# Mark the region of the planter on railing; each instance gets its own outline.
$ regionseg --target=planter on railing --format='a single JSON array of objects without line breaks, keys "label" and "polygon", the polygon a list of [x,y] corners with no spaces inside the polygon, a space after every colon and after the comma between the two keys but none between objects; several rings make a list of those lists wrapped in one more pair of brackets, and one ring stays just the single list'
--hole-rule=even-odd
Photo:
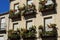
[{"label": "planter on railing", "polygon": [[[38,30],[39,28],[39,37],[56,37],[57,35],[57,33],[56,24],[51,24],[47,27],[52,28],[52,30],[50,31],[45,31],[43,26],[39,26]],[[49,27],[49,26],[50,26],[51,27]]]},{"label": "planter on railing", "polygon": [[24,15],[36,14],[36,9],[34,4],[30,5],[28,5],[23,8],[26,8],[22,11],[24,11],[23,14]]},{"label": "planter on railing", "polygon": [[49,1],[43,0],[44,1],[40,0],[39,5],[39,11],[45,11],[52,10],[54,7],[54,5],[53,0],[51,4],[46,3]]},{"label": "planter on railing", "polygon": [[56,32],[52,31],[44,31],[41,33],[42,32],[38,33],[41,35],[39,37],[43,38],[44,37],[55,37],[56,36]]},{"label": "planter on railing", "polygon": [[19,30],[16,31],[10,30],[8,32],[8,39],[11,40],[20,40],[20,34]]},{"label": "planter on railing", "polygon": [[28,40],[36,40],[36,26],[32,26],[31,28],[27,29],[23,29],[19,30],[19,29],[15,31],[13,30],[9,30],[8,33],[8,39],[11,40],[21,40],[19,39]]},{"label": "planter on railing", "polygon": [[22,29],[21,35],[23,39],[24,40],[35,40],[36,38],[36,27],[34,26],[32,27],[28,30],[29,29],[25,30],[27,29]]},{"label": "planter on railing", "polygon": [[50,37],[55,36],[54,33],[55,35],[54,31],[46,31],[42,33],[42,37]]},{"label": "planter on railing", "polygon": [[19,12],[15,14],[15,10],[10,10],[9,14],[9,18],[13,19],[18,18],[20,18],[21,14],[20,10]]}]

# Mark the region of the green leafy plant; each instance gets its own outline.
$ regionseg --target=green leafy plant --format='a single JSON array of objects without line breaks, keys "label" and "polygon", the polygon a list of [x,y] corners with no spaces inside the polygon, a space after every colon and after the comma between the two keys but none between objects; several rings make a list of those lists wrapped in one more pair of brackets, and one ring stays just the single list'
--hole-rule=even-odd
[{"label": "green leafy plant", "polygon": [[20,38],[20,31],[19,30],[15,31],[13,30],[9,30],[8,33],[8,38],[11,40],[17,40],[18,39],[19,40]]},{"label": "green leafy plant", "polygon": [[21,29],[21,35],[24,40],[27,39],[25,40],[30,40],[32,37],[34,39],[36,36],[36,26],[32,26],[31,28],[28,29],[30,30],[26,29]]},{"label": "green leafy plant", "polygon": [[[34,4],[30,5],[24,5],[24,10],[22,11],[23,15],[32,13],[37,11],[36,10],[36,9]],[[30,13],[28,13],[28,12],[29,12]]]},{"label": "green leafy plant", "polygon": [[39,11],[44,11],[48,10],[53,9],[54,5],[55,4],[45,5],[47,2],[47,0],[38,0],[40,1],[39,4]]},{"label": "green leafy plant", "polygon": [[20,10],[19,12],[15,14],[15,12],[11,11],[10,10],[9,17],[10,18],[19,18],[17,17],[21,15],[21,14]]},{"label": "green leafy plant", "polygon": [[[39,27],[39,30],[40,30],[42,31],[39,31],[39,35],[39,37],[50,36],[57,36],[57,33],[56,24],[52,24],[48,25],[49,28],[53,28],[52,29],[51,31],[45,31],[42,27],[43,26]],[[40,29],[42,29],[44,30],[42,30]]]}]

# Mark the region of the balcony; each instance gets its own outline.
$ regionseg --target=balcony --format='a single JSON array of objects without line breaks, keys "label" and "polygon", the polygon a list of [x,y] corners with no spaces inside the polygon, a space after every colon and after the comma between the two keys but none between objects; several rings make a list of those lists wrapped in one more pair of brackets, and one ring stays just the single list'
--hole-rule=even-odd
[{"label": "balcony", "polygon": [[[38,29],[39,29],[39,37],[43,38],[42,39],[44,38],[46,38],[44,39],[49,38],[47,39],[55,37],[54,38],[54,40],[56,36],[57,38],[58,32],[57,34],[57,29],[56,24],[51,24],[46,27],[48,27],[50,28],[47,30],[45,29],[47,28],[41,25],[40,25]],[[48,30],[51,29],[53,30]]]},{"label": "balcony", "polygon": [[17,10],[10,10],[9,14],[9,18],[14,19],[12,20],[19,19],[20,19],[21,15],[20,11],[17,13],[14,12]]},{"label": "balcony", "polygon": [[24,6],[24,8],[23,12],[24,10],[23,15],[30,15],[34,14],[32,15],[36,14],[36,9],[34,4],[30,5]]},{"label": "balcony", "polygon": [[44,0],[40,0],[39,5],[39,11],[45,11],[54,10],[56,7],[56,3],[54,1],[50,0],[51,1],[47,0],[48,1]]},{"label": "balcony", "polygon": [[2,33],[6,33],[6,29],[4,28],[0,28],[0,35]]}]

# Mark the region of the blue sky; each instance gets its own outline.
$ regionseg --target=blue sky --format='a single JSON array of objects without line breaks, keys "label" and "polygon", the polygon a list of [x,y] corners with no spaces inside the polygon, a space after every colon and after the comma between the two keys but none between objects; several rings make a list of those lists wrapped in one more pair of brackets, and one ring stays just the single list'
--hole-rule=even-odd
[{"label": "blue sky", "polygon": [[9,0],[0,0],[0,14],[2,14],[9,11]]}]

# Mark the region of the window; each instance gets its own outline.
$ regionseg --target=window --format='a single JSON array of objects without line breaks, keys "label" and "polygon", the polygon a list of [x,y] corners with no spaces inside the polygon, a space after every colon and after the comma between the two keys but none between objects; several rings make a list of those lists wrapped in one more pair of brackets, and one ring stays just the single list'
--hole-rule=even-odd
[{"label": "window", "polygon": [[13,28],[15,31],[19,28],[18,23],[14,23],[13,26]]},{"label": "window", "polygon": [[49,28],[47,25],[51,23],[53,23],[53,21],[52,17],[48,17],[50,18],[45,18],[44,20],[45,26],[45,30],[48,31],[52,31],[52,28]]},{"label": "window", "polygon": [[4,40],[4,37],[0,37],[0,40]]},{"label": "window", "polygon": [[28,0],[28,5],[32,5],[33,1],[32,0]]},{"label": "window", "polygon": [[49,5],[54,4],[52,0],[47,0],[47,3],[44,5]]},{"label": "window", "polygon": [[15,14],[19,12],[18,8],[19,10],[19,3],[18,3],[14,5],[15,13]]},{"label": "window", "polygon": [[5,30],[6,25],[6,21],[5,18],[1,18],[1,30]]},{"label": "window", "polygon": [[33,26],[32,20],[30,20],[26,22],[27,29],[28,29]]}]

